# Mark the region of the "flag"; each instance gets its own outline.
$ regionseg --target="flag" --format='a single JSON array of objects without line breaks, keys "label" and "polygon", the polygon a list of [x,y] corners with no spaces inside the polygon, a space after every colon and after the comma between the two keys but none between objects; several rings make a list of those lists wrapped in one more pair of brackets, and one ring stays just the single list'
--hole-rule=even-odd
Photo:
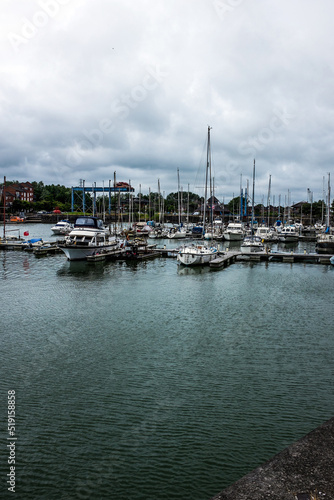
[{"label": "flag", "polygon": [[27,231],[25,231],[24,234],[24,236],[29,236],[29,232]]}]

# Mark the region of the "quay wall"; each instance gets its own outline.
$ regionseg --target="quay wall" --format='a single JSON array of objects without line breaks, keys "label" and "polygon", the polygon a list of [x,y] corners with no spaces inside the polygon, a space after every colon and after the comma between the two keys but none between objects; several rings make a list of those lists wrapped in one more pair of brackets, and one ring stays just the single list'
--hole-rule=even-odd
[{"label": "quay wall", "polygon": [[[49,223],[54,224],[59,221],[63,219],[69,219],[73,224],[79,215],[75,215],[63,213],[64,214],[49,214],[31,215],[27,214],[26,220],[22,223]],[[178,216],[167,214],[164,217],[164,221],[167,223],[178,224]],[[117,215],[116,219],[114,214],[104,216],[106,224],[114,223],[114,222],[119,220]],[[202,219],[198,216],[189,216],[189,222],[198,224],[202,222]],[[128,224],[128,215],[124,215],[122,220],[123,224]],[[9,216],[6,220],[6,224],[10,224]],[[104,217],[100,214],[96,215],[101,219]],[[3,219],[0,219],[0,225],[3,224]],[[144,222],[144,217],[142,216],[140,221]],[[185,220],[182,221],[185,223]]]},{"label": "quay wall", "polygon": [[209,500],[323,500],[334,500],[334,418],[332,418],[299,440],[288,447],[261,466],[257,468]]}]

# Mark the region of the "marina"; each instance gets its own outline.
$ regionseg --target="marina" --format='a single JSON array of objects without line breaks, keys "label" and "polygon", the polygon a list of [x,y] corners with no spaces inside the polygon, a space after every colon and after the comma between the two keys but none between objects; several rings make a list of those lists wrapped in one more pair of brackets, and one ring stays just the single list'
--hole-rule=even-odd
[{"label": "marina", "polygon": [[[111,489],[116,498],[180,500],[188,496],[196,500],[209,499],[330,418],[334,404],[330,353],[334,350],[330,310],[333,306],[332,289],[334,265],[318,263],[313,241],[289,244],[273,243],[268,254],[242,255],[239,243],[220,242],[220,255],[208,265],[189,267],[177,264],[175,240],[162,239],[154,251],[162,257],[139,260],[121,258],[99,261],[68,261],[61,251],[37,259],[33,252],[0,251],[3,309],[17,312],[4,315],[1,361],[5,385],[18,391],[20,418],[19,432],[21,465],[20,490],[25,500],[61,498],[64,491],[71,491],[72,498],[92,498],[97,484],[100,498],[109,498]],[[46,241],[58,241],[50,232],[51,225],[29,224],[29,237],[39,237]],[[174,250],[174,258],[166,258]],[[2,462],[0,473],[6,472]]]},{"label": "marina", "polygon": [[[333,254],[318,253],[314,251],[307,251],[304,247],[304,251],[285,250],[287,246],[283,245],[279,250],[272,250],[270,245],[267,245],[266,249],[260,252],[246,253],[236,250],[229,250],[231,244],[229,240],[216,251],[214,258],[207,262],[212,268],[218,268],[225,267],[236,261],[258,261],[291,263],[304,262],[327,265],[331,263],[331,258]],[[130,255],[137,260],[144,260],[159,257],[177,257],[183,247],[174,247],[172,242],[169,242],[169,246],[165,245],[161,247],[156,244],[148,244],[146,240],[142,237],[131,241],[124,240],[120,242],[120,246],[116,246],[114,240],[107,248],[101,247],[101,250],[95,247],[88,255],[84,255],[80,258],[93,262],[130,258],[129,249],[135,247],[135,251]],[[41,238],[36,238],[32,243],[15,239],[4,242],[0,241],[0,249],[13,250],[33,251],[38,256],[51,254],[60,251],[64,247],[63,240],[49,241],[45,241]],[[193,249],[198,249],[206,248],[197,240],[188,247],[190,255]],[[312,239],[309,243],[309,248],[313,250]],[[302,245],[305,247],[305,240]]]},{"label": "marina", "polygon": [[2,2],[3,47],[1,88],[0,265],[1,301],[0,342],[0,374],[3,411],[0,500],[12,496],[19,500],[334,500],[334,364],[333,305],[334,254],[333,151],[333,96],[332,51],[334,2],[243,1],[139,2],[40,0],[33,2]]}]

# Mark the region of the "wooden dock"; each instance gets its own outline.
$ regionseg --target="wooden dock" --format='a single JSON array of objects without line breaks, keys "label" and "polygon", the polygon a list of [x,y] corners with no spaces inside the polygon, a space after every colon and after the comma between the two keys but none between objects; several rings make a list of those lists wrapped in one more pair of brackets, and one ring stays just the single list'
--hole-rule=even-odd
[{"label": "wooden dock", "polygon": [[92,255],[87,256],[86,259],[87,261],[92,263],[99,262],[107,260],[111,260],[119,258],[125,253],[125,249],[123,248],[116,248],[114,249],[104,250],[98,251]]},{"label": "wooden dock", "polygon": [[[262,252],[255,252],[251,254],[245,254],[240,251],[219,251],[216,258],[209,263],[211,269],[219,269],[224,268],[236,262],[244,262],[248,261],[253,262],[264,262],[303,263],[307,263],[329,265],[331,264],[330,260],[333,254],[306,253],[266,251]],[[35,255],[40,256],[49,254],[61,251],[56,242],[46,242],[40,247],[27,246],[18,241],[0,241],[0,249],[7,250],[18,250],[34,251]],[[180,248],[156,247],[152,245],[149,252],[141,254],[141,259],[147,259],[154,258],[158,256],[176,258]],[[87,258],[88,261],[93,262],[122,258],[125,250],[124,248],[106,251]]]},{"label": "wooden dock", "polygon": [[238,252],[227,252],[223,254],[219,253],[219,255],[216,259],[212,260],[209,264],[211,268],[216,269],[229,266],[230,265],[235,262],[236,258],[241,254]]},{"label": "wooden dock", "polygon": [[[226,267],[238,261],[244,261],[259,262],[263,261],[268,262],[274,262],[295,263],[299,262],[308,263],[329,265],[332,254],[305,253],[285,252],[255,252],[251,254],[245,254],[240,251],[228,251],[226,252],[218,252],[217,258],[211,261],[209,264],[212,269],[217,269]],[[162,257],[176,257],[179,249],[163,248],[156,248],[156,251],[159,252]]]},{"label": "wooden dock", "polygon": [[231,255],[232,258],[230,263],[237,261],[244,261],[259,262],[263,261],[268,262],[300,263],[304,263],[323,264],[327,265],[331,264],[330,259],[333,256],[330,254],[306,253],[284,252],[255,252],[252,254],[246,254],[239,252],[227,252],[225,255],[227,259]]}]

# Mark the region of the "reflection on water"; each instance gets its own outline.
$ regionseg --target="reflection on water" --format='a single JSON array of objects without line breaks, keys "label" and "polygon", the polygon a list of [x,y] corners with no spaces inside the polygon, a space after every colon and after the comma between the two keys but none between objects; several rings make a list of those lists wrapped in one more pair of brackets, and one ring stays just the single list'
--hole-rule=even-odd
[{"label": "reflection on water", "polygon": [[62,265],[57,271],[58,276],[78,276],[82,277],[85,276],[90,277],[88,276],[95,277],[104,274],[104,262],[97,262],[93,264],[89,263],[85,261],[65,261]]},{"label": "reflection on water", "polygon": [[199,266],[189,267],[178,264],[177,267],[177,274],[181,276],[194,276],[207,273],[211,271],[211,269],[209,265],[203,266]]}]

